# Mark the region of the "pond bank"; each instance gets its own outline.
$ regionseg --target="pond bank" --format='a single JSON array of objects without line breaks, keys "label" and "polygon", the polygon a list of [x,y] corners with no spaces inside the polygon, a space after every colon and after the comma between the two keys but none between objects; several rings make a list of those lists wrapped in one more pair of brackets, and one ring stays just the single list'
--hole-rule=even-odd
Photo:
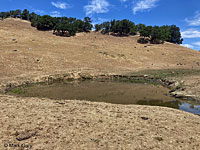
[{"label": "pond bank", "polygon": [[20,86],[24,87],[28,86],[32,84],[48,84],[48,85],[53,83],[60,82],[76,81],[77,80],[81,81],[86,80],[97,80],[118,81],[128,82],[139,83],[147,83],[161,85],[166,87],[170,89],[170,93],[173,97],[178,98],[200,102],[200,95],[188,94],[184,85],[184,81],[179,79],[179,77],[183,75],[186,76],[193,74],[197,75],[200,74],[200,70],[155,70],[153,71],[146,71],[133,73],[123,74],[117,74],[113,73],[107,74],[94,74],[78,72],[71,72],[64,74],[50,75],[38,77],[31,79],[26,80],[14,81],[3,84],[0,85],[0,89],[2,93],[6,93],[12,89]]}]

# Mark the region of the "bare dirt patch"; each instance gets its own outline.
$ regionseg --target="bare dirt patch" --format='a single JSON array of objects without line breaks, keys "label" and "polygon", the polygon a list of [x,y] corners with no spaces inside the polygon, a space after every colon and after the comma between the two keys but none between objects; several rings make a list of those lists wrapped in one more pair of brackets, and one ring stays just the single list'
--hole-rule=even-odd
[{"label": "bare dirt patch", "polygon": [[[200,131],[200,117],[192,114],[172,109],[159,107],[137,106],[127,106],[99,103],[72,101],[53,101],[48,99],[30,98],[18,98],[11,96],[5,96],[1,95],[0,103],[1,102],[0,110],[1,116],[0,141],[2,148],[4,143],[24,143],[32,145],[34,149],[80,149],[134,149],[166,149],[199,149]],[[32,130],[37,131],[36,135],[28,139],[19,142],[14,134],[18,131],[24,131],[27,130]],[[149,119],[142,119],[145,117]]]}]

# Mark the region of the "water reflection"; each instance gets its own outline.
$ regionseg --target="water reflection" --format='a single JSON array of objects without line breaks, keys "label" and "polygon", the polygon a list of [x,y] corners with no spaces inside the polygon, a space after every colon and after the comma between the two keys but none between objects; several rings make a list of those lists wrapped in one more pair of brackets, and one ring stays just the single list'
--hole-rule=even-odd
[{"label": "water reflection", "polygon": [[166,101],[160,100],[150,100],[144,101],[146,100],[141,100],[136,103],[139,105],[143,105],[158,106],[167,107],[179,109],[179,104],[181,104],[181,102],[176,100],[170,101],[164,102]]},{"label": "water reflection", "polygon": [[196,114],[200,115],[200,103],[194,102],[193,101],[189,102],[187,100],[187,102],[179,100],[175,100],[167,102],[160,100],[149,100],[147,101],[141,100],[136,103],[139,105],[144,105],[157,106],[168,107],[177,109],[181,110],[195,114]]},{"label": "water reflection", "polygon": [[198,104],[192,104],[185,102],[181,103],[183,104],[179,104],[179,109],[182,110],[192,113],[200,115],[200,104],[196,103]]}]

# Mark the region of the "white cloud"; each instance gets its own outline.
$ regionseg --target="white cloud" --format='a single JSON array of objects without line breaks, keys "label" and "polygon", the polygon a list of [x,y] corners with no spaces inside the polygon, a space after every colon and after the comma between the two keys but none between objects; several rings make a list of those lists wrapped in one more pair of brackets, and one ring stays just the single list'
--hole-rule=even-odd
[{"label": "white cloud", "polygon": [[45,11],[37,9],[35,9],[34,12],[38,14],[44,14],[45,12]]},{"label": "white cloud", "polygon": [[92,18],[93,23],[96,24],[100,24],[107,21],[109,21],[111,20],[106,18],[102,18],[98,17],[100,18]]},{"label": "white cloud", "polygon": [[200,38],[200,31],[196,29],[188,29],[188,30],[181,32],[182,37],[185,38]]},{"label": "white cloud", "polygon": [[136,14],[136,12],[140,11],[141,12],[146,11],[144,10],[149,10],[155,7],[157,7],[156,3],[160,0],[140,0],[140,1],[136,3],[136,4],[133,8],[133,13]]},{"label": "white cloud", "polygon": [[56,11],[52,11],[51,14],[52,17],[61,17],[61,16],[60,12]]},{"label": "white cloud", "polygon": [[194,17],[190,19],[186,18],[185,20],[189,25],[190,26],[200,26],[200,12],[196,11],[198,12],[196,12]]},{"label": "white cloud", "polygon": [[198,46],[199,49],[200,47],[200,41],[198,42],[192,43],[197,46]]},{"label": "white cloud", "polygon": [[108,7],[110,6],[109,2],[106,0],[92,0],[88,5],[84,6],[84,10],[86,11],[86,15],[89,16],[91,16],[95,13],[107,13],[109,11]]},{"label": "white cloud", "polygon": [[193,45],[189,44],[182,44],[182,46],[193,49],[195,47]]},{"label": "white cloud", "polygon": [[128,0],[119,0],[122,2],[126,2]]},{"label": "white cloud", "polygon": [[70,8],[70,5],[64,2],[51,2],[51,4],[57,8],[61,9],[65,9]]},{"label": "white cloud", "polygon": [[29,8],[30,12],[33,12],[37,14],[44,15],[46,12],[44,10],[36,9],[31,6]]},{"label": "white cloud", "polygon": [[93,30],[96,24],[100,24],[104,22],[110,21],[111,19],[102,18],[98,17],[100,18],[92,18],[92,22],[93,28]]}]

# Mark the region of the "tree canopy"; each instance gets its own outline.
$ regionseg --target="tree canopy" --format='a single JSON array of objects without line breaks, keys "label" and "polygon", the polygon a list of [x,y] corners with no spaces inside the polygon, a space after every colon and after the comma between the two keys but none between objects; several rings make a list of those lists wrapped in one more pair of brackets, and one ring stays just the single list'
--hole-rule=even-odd
[{"label": "tree canopy", "polygon": [[140,36],[146,38],[142,41],[150,40],[152,43],[159,44],[157,43],[162,43],[165,41],[172,42],[170,43],[182,44],[183,39],[181,37],[180,28],[175,25],[167,26],[169,25],[161,26],[146,26],[145,24],[141,24],[135,25],[134,22],[130,21],[126,19],[122,20],[118,20],[116,21],[115,19],[108,22],[108,21],[101,24],[96,24],[95,27],[95,31],[100,31],[104,34],[115,33],[115,35],[120,35],[118,36],[127,35],[135,35],[139,32]]},{"label": "tree canopy", "polygon": [[[129,20],[125,19],[121,20],[117,20],[113,19],[113,20],[101,23],[102,24],[95,24],[94,29],[95,27],[95,31],[101,31],[102,34],[108,34],[112,33],[112,35],[121,36],[135,35],[139,32],[140,36],[144,38],[143,42],[149,40],[153,43],[162,43],[165,41],[172,42],[170,43],[182,44],[183,39],[181,37],[180,28],[175,25],[153,26],[147,26],[144,24],[139,24],[135,25],[135,23]],[[9,17],[17,18],[21,18],[21,19],[30,21],[32,26],[38,28],[36,29],[45,31],[49,30],[53,30],[53,33],[62,36],[72,36],[79,32],[87,32],[91,31],[93,27],[91,18],[87,17],[86,16],[83,20],[70,17],[52,17],[48,15],[41,16],[34,13],[34,12],[30,13],[26,8],[22,11],[18,9],[19,10],[13,10],[6,12],[0,12],[0,16],[1,20],[2,20]]]},{"label": "tree canopy", "polygon": [[135,35],[136,33],[136,27],[134,23],[133,22],[126,19],[122,20],[117,20],[117,21],[114,19],[109,22],[105,22],[101,24],[97,24],[95,25],[95,29],[96,31],[100,31],[100,29],[103,34],[107,34],[111,32],[116,34],[117,35]]},{"label": "tree canopy", "polygon": [[0,12],[0,17],[2,20],[9,17],[17,18],[21,18],[21,19],[30,21],[32,26],[38,28],[36,29],[45,31],[49,30],[53,30],[55,34],[62,36],[72,36],[76,34],[78,32],[88,32],[91,30],[92,30],[93,25],[91,23],[91,18],[87,17],[84,18],[84,20],[82,20],[70,17],[52,17],[48,15],[41,16],[34,13],[35,12],[29,13],[30,12],[26,9],[21,12],[21,10],[18,10],[6,12]]},{"label": "tree canopy", "polygon": [[160,26],[144,26],[140,24],[140,28],[139,26],[138,31],[139,32],[141,37],[142,35],[145,38],[149,38],[152,43],[161,43],[165,41],[172,42],[170,43],[182,44],[183,39],[181,37],[180,28],[175,25],[167,26],[169,25],[162,26],[158,27]]}]

